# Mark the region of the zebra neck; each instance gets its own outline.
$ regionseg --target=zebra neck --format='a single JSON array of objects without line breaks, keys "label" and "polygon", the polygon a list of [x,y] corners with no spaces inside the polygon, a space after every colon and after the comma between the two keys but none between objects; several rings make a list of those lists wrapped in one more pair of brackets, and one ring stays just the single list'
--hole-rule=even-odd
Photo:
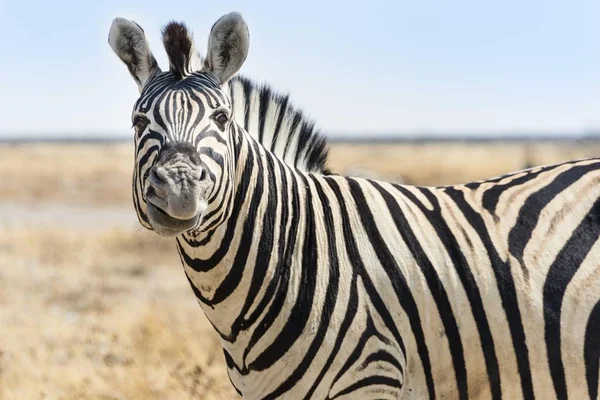
[{"label": "zebra neck", "polygon": [[231,185],[230,201],[225,203],[227,219],[215,229],[206,231],[192,239],[185,237],[178,238],[178,247],[187,277],[207,316],[224,340],[233,342],[239,333],[256,322],[264,305],[259,305],[270,301],[283,274],[288,281],[294,272],[291,266],[296,244],[295,235],[304,225],[301,200],[306,197],[308,177],[285,164],[248,135],[241,135],[237,144],[235,185]]}]

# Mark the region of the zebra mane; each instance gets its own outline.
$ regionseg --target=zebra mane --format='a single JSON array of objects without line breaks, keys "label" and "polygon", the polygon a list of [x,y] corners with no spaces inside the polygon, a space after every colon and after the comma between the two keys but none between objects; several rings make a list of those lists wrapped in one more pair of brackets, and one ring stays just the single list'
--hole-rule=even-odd
[{"label": "zebra mane", "polygon": [[265,84],[259,84],[245,77],[238,75],[230,80],[228,90],[231,100],[235,121],[263,145],[286,163],[306,172],[325,174],[331,173],[327,166],[328,151],[326,138],[315,126],[313,122],[291,104],[289,95],[276,92],[269,86]]},{"label": "zebra mane", "polygon": [[173,21],[166,25],[162,30],[163,42],[169,61],[170,67],[170,71],[174,74],[177,79],[181,79],[201,68],[202,61],[199,55],[196,51],[192,34],[183,23]]}]

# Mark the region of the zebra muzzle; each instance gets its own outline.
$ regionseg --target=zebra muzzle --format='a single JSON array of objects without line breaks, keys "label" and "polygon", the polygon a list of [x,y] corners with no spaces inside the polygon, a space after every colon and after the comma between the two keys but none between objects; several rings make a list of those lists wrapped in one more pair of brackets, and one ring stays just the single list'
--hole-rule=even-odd
[{"label": "zebra muzzle", "polygon": [[190,144],[177,143],[163,146],[156,163],[151,169],[146,182],[145,197],[148,209],[148,216],[152,225],[179,232],[193,228],[202,213],[206,208],[206,201],[204,197],[207,186],[206,174],[200,162],[197,152]]}]

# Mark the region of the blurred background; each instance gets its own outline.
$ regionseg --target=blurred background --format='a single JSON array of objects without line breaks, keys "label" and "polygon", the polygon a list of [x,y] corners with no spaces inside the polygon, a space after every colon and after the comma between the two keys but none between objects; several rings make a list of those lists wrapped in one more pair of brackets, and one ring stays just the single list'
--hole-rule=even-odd
[{"label": "blurred background", "polygon": [[294,104],[304,110],[330,139],[330,168],[339,173],[418,185],[442,185],[481,179],[532,166],[600,155],[600,2],[594,1],[413,2],[320,2],[308,0],[293,5],[272,1],[171,2],[120,0],[93,2],[55,0],[49,2],[0,0],[0,173],[0,399],[119,399],[178,398],[227,399],[234,396],[227,378],[218,339],[199,308],[181,270],[173,241],[148,233],[138,226],[131,202],[130,185],[133,157],[130,112],[137,95],[137,87],[106,42],[111,19],[121,16],[136,20],[145,30],[161,67],[167,66],[159,31],[169,20],[181,20],[194,30],[198,49],[204,54],[209,28],[222,14],[235,10],[243,13],[251,32],[250,53],[241,73],[291,94]]}]

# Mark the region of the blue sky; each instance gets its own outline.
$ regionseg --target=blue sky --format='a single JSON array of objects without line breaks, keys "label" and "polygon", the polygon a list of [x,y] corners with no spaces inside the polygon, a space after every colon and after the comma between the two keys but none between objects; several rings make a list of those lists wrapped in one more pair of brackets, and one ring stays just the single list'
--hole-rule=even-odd
[{"label": "blue sky", "polygon": [[600,129],[600,1],[448,1],[330,2],[306,0],[294,3],[277,1],[103,1],[34,1],[0,0],[0,108],[2,112],[0,135],[49,134],[87,135],[130,134],[130,111],[138,92],[135,84],[107,44],[107,31],[115,15],[134,19],[145,29],[153,50],[163,68],[167,67],[159,31],[168,20],[183,20],[194,30],[198,49],[204,52],[210,26],[223,14],[237,9],[245,17],[251,32],[250,54],[241,72],[292,94],[295,103],[307,112],[327,134],[353,134],[361,136],[383,133],[423,134],[535,132],[582,133]]}]

